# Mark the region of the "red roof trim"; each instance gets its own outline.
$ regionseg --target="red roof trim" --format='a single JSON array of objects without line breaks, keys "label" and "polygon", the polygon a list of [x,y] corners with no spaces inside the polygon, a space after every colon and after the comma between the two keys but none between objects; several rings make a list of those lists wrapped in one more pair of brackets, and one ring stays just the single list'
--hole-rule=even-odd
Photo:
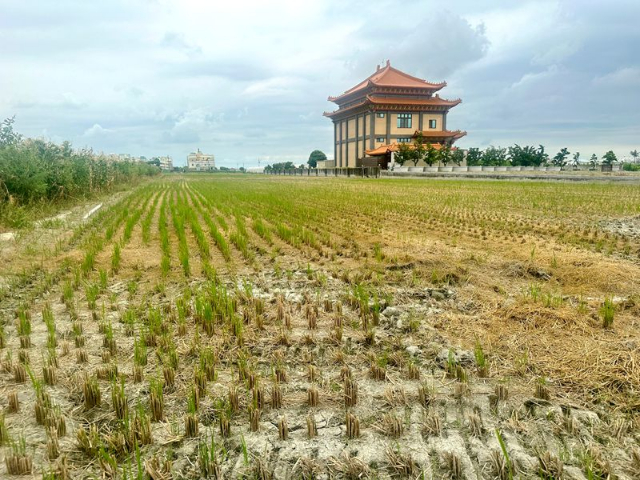
[{"label": "red roof trim", "polygon": [[466,133],[468,132],[459,130],[453,131],[444,130],[440,131],[432,130],[422,130],[424,131],[415,130],[414,137],[421,133],[423,137],[430,138],[449,138],[458,139],[468,134]]},{"label": "red roof trim", "polygon": [[367,99],[374,104],[383,104],[414,105],[422,105],[445,106],[455,106],[462,102],[462,99],[449,100],[441,98],[436,94],[434,97],[422,99],[416,99],[397,97],[391,97],[367,96]]},{"label": "red roof trim", "polygon": [[[436,83],[432,83],[422,79],[412,76],[392,67],[388,61],[385,67],[376,71],[366,79],[337,97],[329,96],[328,101],[336,102],[349,96],[354,93],[362,91],[371,86],[384,87],[412,88],[416,89],[427,90],[434,92],[446,86],[446,82]],[[390,75],[399,76],[406,80],[403,82],[385,83],[384,79]]]},{"label": "red roof trim", "polygon": [[438,96],[422,99],[379,97],[367,95],[360,101],[345,108],[341,108],[332,112],[324,112],[323,115],[327,117],[332,117],[340,114],[349,112],[355,109],[366,105],[383,106],[392,107],[397,105],[400,109],[414,107],[418,108],[423,107],[440,107],[451,108],[462,102],[462,99],[450,100],[443,99]]}]

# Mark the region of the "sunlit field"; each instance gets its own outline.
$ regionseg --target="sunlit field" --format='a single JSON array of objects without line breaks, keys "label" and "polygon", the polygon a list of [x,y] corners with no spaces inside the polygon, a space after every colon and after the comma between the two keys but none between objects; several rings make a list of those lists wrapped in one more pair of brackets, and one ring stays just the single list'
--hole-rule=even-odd
[{"label": "sunlit field", "polygon": [[2,250],[2,328],[0,332],[0,443],[4,461],[0,476],[29,472],[37,478],[257,478],[340,478],[571,479],[640,478],[640,334],[640,188],[636,185],[549,182],[301,178],[242,175],[162,176],[111,198],[86,222],[79,213],[42,222]]}]

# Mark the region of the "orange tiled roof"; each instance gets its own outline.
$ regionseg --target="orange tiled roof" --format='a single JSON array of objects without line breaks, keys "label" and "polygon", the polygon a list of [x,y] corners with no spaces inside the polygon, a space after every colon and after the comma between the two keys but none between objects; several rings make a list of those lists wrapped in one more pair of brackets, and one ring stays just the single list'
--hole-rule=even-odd
[{"label": "orange tiled roof", "polygon": [[420,132],[424,138],[451,138],[455,140],[461,138],[467,134],[467,132],[458,130],[454,131],[442,130],[443,131],[431,130],[426,130],[422,131],[416,131],[413,136],[417,136]]},{"label": "orange tiled roof", "polygon": [[324,112],[322,116],[331,117],[337,114],[341,114],[343,113],[359,107],[367,103],[368,99],[368,97],[367,97],[358,102],[353,104],[348,107],[333,111],[334,112]]},{"label": "orange tiled roof", "polygon": [[[366,155],[374,156],[383,155],[389,152],[394,152],[398,150],[399,144],[395,142],[388,145],[383,145],[371,150],[365,150]],[[442,146],[442,145],[438,143],[433,143],[432,146],[435,150],[439,150]],[[413,144],[409,144],[409,148],[413,148]]]},{"label": "orange tiled roof", "polygon": [[370,76],[366,79],[337,97],[328,97],[329,101],[335,102],[354,93],[362,90],[371,85],[385,87],[414,88],[428,89],[434,91],[438,90],[446,86],[446,82],[436,83],[430,83],[425,80],[414,77],[392,67],[388,60],[384,68],[379,68]]},{"label": "orange tiled roof", "polygon": [[451,100],[442,99],[436,93],[435,97],[419,99],[372,96],[368,95],[362,100],[347,107],[336,110],[332,112],[324,112],[323,116],[331,117],[335,115],[344,113],[361,106],[367,103],[371,103],[375,105],[407,105],[445,107],[453,107],[461,103],[461,99]]},{"label": "orange tiled roof", "polygon": [[445,106],[454,106],[460,104],[462,99],[450,100],[441,98],[436,94],[434,97],[423,99],[400,98],[392,97],[367,96],[368,100],[375,104],[388,104],[411,105],[422,105]]}]

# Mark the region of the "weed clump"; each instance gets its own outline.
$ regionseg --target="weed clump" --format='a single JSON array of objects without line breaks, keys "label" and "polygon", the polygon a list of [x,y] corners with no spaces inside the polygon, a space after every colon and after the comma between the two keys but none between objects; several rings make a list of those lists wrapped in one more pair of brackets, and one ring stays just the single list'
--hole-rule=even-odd
[{"label": "weed clump", "polygon": [[615,308],[612,297],[606,297],[600,309],[600,313],[602,320],[603,328],[607,329],[611,329],[613,325],[614,320]]}]

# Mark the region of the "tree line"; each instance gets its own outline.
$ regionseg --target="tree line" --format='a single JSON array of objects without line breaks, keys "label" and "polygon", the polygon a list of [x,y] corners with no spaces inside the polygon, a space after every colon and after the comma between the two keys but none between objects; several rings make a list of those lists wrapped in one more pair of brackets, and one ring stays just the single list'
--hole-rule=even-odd
[{"label": "tree line", "polygon": [[436,146],[430,143],[425,141],[421,133],[417,133],[413,143],[400,143],[397,150],[394,155],[394,162],[403,165],[411,161],[415,166],[421,161],[430,166],[439,163],[446,165],[452,163],[459,165],[464,161],[465,155],[463,150],[459,149],[453,148],[448,144]]},{"label": "tree line", "polygon": [[[483,151],[478,148],[470,148],[467,152],[466,157],[467,165],[472,166],[482,165],[491,166],[549,166],[564,167],[568,165],[578,165],[581,153],[576,151],[573,155],[566,147],[561,149],[552,157],[545,151],[544,145],[534,146],[521,146],[516,144],[507,148],[495,147],[491,146]],[[610,165],[618,161],[614,151],[607,151],[600,159],[594,152],[589,159],[589,164],[594,167],[600,164]]]},{"label": "tree line", "polygon": [[[428,143],[422,135],[418,134],[412,143],[400,143],[394,155],[395,164],[404,165],[411,162],[415,166],[421,161],[430,167],[435,164],[450,165],[460,165],[466,160],[467,166],[552,166],[565,167],[569,165],[576,166],[579,162],[581,152],[576,152],[572,155],[568,148],[562,148],[552,158],[545,150],[545,146],[521,146],[517,144],[507,148],[491,146],[483,150],[479,148],[470,148],[466,150],[455,148],[449,145],[439,145]],[[601,164],[610,165],[618,161],[614,152],[609,150],[602,157],[592,154],[588,162],[590,167],[594,168]],[[307,168],[304,164],[297,166],[292,162],[288,161],[265,166],[265,172],[274,171]],[[327,159],[326,155],[318,150],[313,150],[307,162],[308,168],[316,168],[318,161]],[[640,170],[636,164],[640,155],[636,149],[630,153],[635,163],[623,165],[625,170]]]},{"label": "tree line", "polygon": [[[577,165],[580,158],[580,152],[575,152],[571,157],[571,152],[566,148],[562,148],[552,158],[545,150],[545,146],[521,146],[516,144],[507,148],[490,146],[484,150],[477,148],[470,148],[465,152],[461,149],[453,148],[449,145],[435,146],[425,141],[421,135],[417,135],[412,143],[400,143],[394,157],[395,162],[402,165],[411,161],[415,166],[421,161],[430,166],[439,163],[444,165],[451,164],[460,165],[465,159],[468,166],[550,166],[564,167],[570,164]],[[618,161],[614,152],[609,150],[600,158],[594,153],[590,158],[589,163],[594,167],[600,164],[610,165]],[[637,151],[631,155],[637,158]]]},{"label": "tree line", "polygon": [[294,169],[299,168],[301,169],[306,168],[317,168],[317,163],[320,161],[326,161],[327,159],[326,155],[322,151],[318,150],[311,151],[306,167],[305,164],[301,164],[297,167],[292,161],[275,163],[272,165],[270,164],[265,167],[265,172]]},{"label": "tree line", "polygon": [[110,162],[105,157],[94,154],[90,149],[73,149],[71,143],[66,141],[59,145],[45,140],[25,138],[13,129],[14,118],[8,118],[3,121],[0,127],[0,218],[8,206],[24,206],[44,201],[51,202],[72,198],[78,198],[109,190],[116,186],[144,176],[151,176],[160,173],[159,167],[142,162]]}]

